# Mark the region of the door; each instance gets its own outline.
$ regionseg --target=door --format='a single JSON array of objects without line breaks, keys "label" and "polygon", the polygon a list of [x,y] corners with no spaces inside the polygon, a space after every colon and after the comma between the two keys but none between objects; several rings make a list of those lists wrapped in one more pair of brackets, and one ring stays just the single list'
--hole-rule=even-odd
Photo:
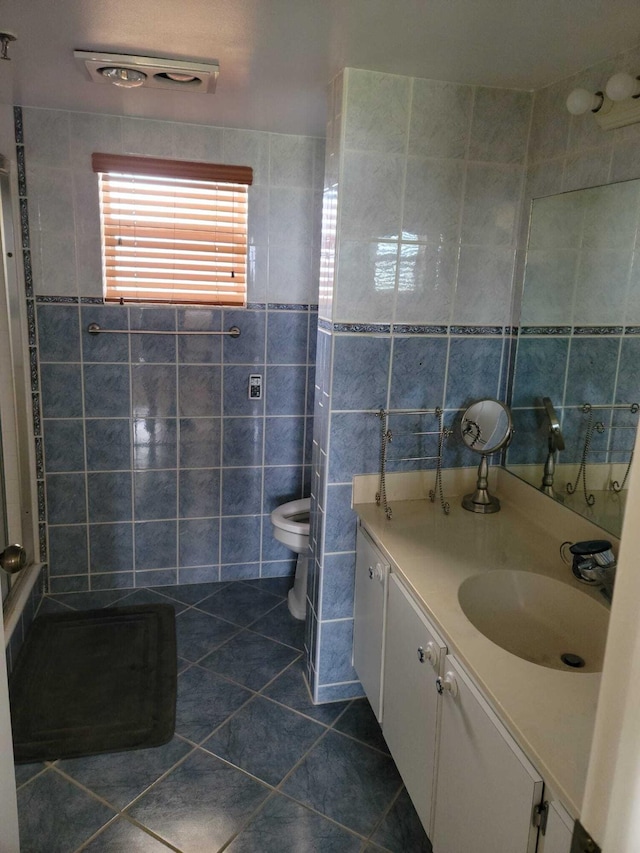
[{"label": "door", "polygon": [[363,529],[358,527],[357,539],[354,617],[354,637],[353,664],[378,721],[382,722],[382,692],[384,636],[386,614],[387,582],[389,571],[389,565]]},{"label": "door", "polygon": [[451,655],[445,658],[437,783],[432,844],[436,853],[534,853],[539,830],[533,825],[534,808],[541,803],[543,786],[542,780],[470,679]]},{"label": "door", "polygon": [[445,645],[393,572],[389,579],[385,649],[383,701],[383,734],[427,835],[432,836],[432,807],[436,761],[440,700],[435,686],[446,651]]},{"label": "door", "polygon": [[[7,263],[9,251],[14,255],[13,235],[8,176],[5,159],[0,156],[0,551],[5,549],[10,535],[14,541],[21,541],[21,498],[19,490],[19,473],[16,427],[15,389],[10,342]],[[0,656],[0,853],[19,853],[18,823],[6,662],[5,653]],[[9,579],[5,572],[0,569],[3,604],[9,589]],[[0,609],[0,636],[4,636],[2,613]]]}]

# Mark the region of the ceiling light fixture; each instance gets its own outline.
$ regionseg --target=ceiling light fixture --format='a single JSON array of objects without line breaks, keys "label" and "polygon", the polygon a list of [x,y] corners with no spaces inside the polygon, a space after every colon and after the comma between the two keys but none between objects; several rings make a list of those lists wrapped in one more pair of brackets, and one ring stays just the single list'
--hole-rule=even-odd
[{"label": "ceiling light fixture", "polygon": [[120,87],[131,88],[137,87],[170,89],[204,93],[214,92],[219,71],[219,63],[212,61],[207,63],[163,58],[103,53],[75,50],[74,55],[76,62],[86,70],[93,81],[99,83],[111,83]]},{"label": "ceiling light fixture", "polygon": [[103,76],[107,78],[112,83],[117,86],[124,88],[133,88],[142,86],[147,78],[145,73],[137,70],[120,67],[105,67],[100,70]]},{"label": "ceiling light fixture", "polygon": [[576,88],[567,96],[566,104],[568,111],[573,115],[581,115],[590,111],[594,114],[599,125],[606,130],[621,127],[640,122],[640,77],[633,77],[623,71],[612,76],[606,84],[604,92],[600,91],[593,93],[583,88]]}]

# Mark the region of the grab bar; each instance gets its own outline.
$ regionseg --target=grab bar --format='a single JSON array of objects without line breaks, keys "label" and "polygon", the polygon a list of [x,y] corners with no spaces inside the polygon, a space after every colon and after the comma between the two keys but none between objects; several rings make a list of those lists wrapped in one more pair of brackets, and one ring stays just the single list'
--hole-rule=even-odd
[{"label": "grab bar", "polygon": [[103,333],[116,334],[133,334],[174,335],[228,335],[234,338],[239,337],[241,333],[239,327],[235,326],[231,327],[228,331],[210,331],[206,330],[200,331],[190,331],[142,330],[132,329],[128,330],[122,329],[102,329],[98,323],[92,323],[87,326],[87,331],[91,334],[95,335]]}]

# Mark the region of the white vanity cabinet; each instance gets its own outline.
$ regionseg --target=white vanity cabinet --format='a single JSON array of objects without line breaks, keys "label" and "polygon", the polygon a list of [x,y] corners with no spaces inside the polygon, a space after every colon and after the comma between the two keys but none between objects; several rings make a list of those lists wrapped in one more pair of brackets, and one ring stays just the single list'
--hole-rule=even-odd
[{"label": "white vanity cabinet", "polygon": [[[571,853],[572,820],[547,790],[541,778],[463,667],[448,651],[443,640],[401,578],[395,567],[391,567],[365,530],[359,527],[357,538],[353,664],[382,729],[386,741],[417,812],[436,853]],[[545,801],[549,802],[544,830],[538,828],[536,814]]]},{"label": "white vanity cabinet", "polygon": [[388,589],[387,622],[385,643],[383,701],[384,712],[382,726],[384,737],[427,834],[431,837],[440,699],[436,690],[436,679],[440,673],[446,652],[445,645],[395,574],[390,574]]},{"label": "white vanity cabinet", "polygon": [[357,530],[357,547],[355,585],[354,618],[353,664],[378,721],[382,721],[382,679],[387,597],[387,586],[390,567],[381,553],[361,527]]},{"label": "white vanity cabinet", "polygon": [[509,734],[471,680],[452,656],[447,655],[442,685],[443,689],[436,796],[432,841],[436,853],[460,853],[467,850],[476,853],[533,853],[536,849],[538,831],[533,822],[534,808],[542,802],[543,781]]}]

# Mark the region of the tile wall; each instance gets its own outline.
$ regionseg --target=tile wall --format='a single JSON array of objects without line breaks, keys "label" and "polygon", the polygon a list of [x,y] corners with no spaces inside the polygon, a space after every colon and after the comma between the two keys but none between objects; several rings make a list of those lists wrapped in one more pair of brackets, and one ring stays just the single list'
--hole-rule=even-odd
[{"label": "tile wall", "polygon": [[[132,307],[37,302],[50,581],[51,592],[61,592],[250,578],[289,574],[293,567],[291,552],[272,539],[269,514],[279,503],[309,494],[312,409],[315,312],[300,305],[268,310]],[[189,337],[136,335],[134,329],[202,331],[227,329],[236,325],[242,330],[239,338],[198,335]],[[263,400],[248,399],[249,374],[264,376]],[[89,323],[129,333],[93,336],[86,330]]]},{"label": "tile wall", "polygon": [[[52,593],[290,574],[293,568],[292,554],[272,539],[268,513],[279,503],[308,494],[317,310],[317,270],[324,141],[312,138],[47,110],[16,110],[22,210],[29,272],[28,302],[42,558],[48,561]],[[102,302],[97,185],[89,160],[94,150],[237,163],[254,167],[254,184],[249,191],[249,301],[247,309],[224,309],[107,306]],[[264,400],[248,400],[249,373],[264,375]],[[135,335],[135,330],[204,331],[195,337]],[[94,337],[85,330],[90,321],[127,334]],[[238,339],[205,335],[234,325],[242,330]]]},{"label": "tile wall", "polygon": [[[376,471],[379,463],[380,408],[406,409],[443,407],[445,425],[455,427],[465,405],[483,395],[505,399],[513,339],[511,303],[532,96],[526,93],[477,88],[347,69],[333,84],[328,128],[321,272],[312,491],[312,545],[314,557],[309,590],[310,617],[307,623],[309,675],[318,702],[358,695],[360,687],[351,664],[356,517],[351,508],[351,476]],[[416,461],[390,463],[389,469],[434,468],[438,436],[400,436],[405,432],[438,430],[435,414],[391,417],[399,436],[389,457],[421,457]],[[444,466],[477,465],[477,460],[454,435],[444,444]]]}]

